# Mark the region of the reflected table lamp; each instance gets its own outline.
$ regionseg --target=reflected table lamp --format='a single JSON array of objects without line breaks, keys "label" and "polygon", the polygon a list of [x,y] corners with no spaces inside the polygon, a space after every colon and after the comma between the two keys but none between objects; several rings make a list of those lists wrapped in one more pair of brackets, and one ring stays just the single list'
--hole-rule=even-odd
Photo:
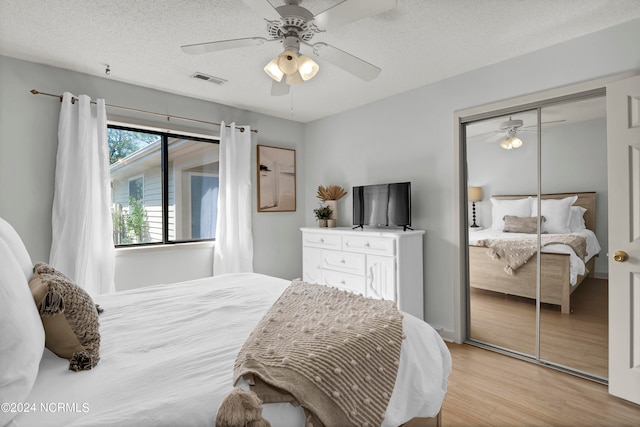
[{"label": "reflected table lamp", "polygon": [[481,187],[468,187],[468,201],[472,203],[472,214],[473,222],[470,228],[476,228],[480,227],[476,224],[476,210],[475,203],[482,201],[482,191]]}]

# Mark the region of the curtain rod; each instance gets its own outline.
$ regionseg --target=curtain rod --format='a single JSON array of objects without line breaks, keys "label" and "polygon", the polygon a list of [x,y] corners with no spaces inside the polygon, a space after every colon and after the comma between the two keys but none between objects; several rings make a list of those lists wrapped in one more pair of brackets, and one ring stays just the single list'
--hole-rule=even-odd
[{"label": "curtain rod", "polygon": [[[104,106],[113,108],[126,110],[164,117],[168,120],[173,119],[177,119],[187,121],[196,122],[209,125],[222,126],[220,123],[211,122],[202,120],[183,117],[153,112],[143,110],[129,107],[125,107],[116,105],[108,104]],[[59,98],[61,103],[64,97],[61,95],[52,94],[38,91],[39,90],[32,89],[30,92],[35,95],[44,95]],[[245,131],[245,127],[237,127],[241,132]],[[249,132],[258,133],[258,129],[253,129]],[[74,97],[72,99],[72,103],[76,103],[74,102],[78,99]],[[91,100],[92,105],[97,101]],[[230,128],[230,125],[224,125],[229,128]]]}]

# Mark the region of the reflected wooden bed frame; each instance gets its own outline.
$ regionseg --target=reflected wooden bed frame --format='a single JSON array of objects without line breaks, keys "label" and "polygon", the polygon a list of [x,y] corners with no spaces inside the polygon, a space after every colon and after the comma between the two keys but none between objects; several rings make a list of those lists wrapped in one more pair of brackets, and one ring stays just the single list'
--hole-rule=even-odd
[{"label": "reflected wooden bed frame", "polygon": [[[536,262],[529,262],[520,267],[514,275],[507,275],[504,271],[504,260],[494,260],[489,255],[491,250],[485,247],[469,246],[469,274],[471,287],[517,296],[536,299]],[[541,253],[541,302],[560,306],[563,314],[570,314],[570,297],[586,277],[593,275],[595,260],[594,256],[586,264],[587,274],[578,276],[576,285],[570,285],[570,279],[569,254]],[[581,206],[587,209],[584,215],[586,227],[595,232],[596,220],[596,192],[582,192],[580,193],[562,193],[541,195],[541,199],[560,199],[577,194],[578,198],[573,206]],[[520,199],[529,195],[515,195],[513,196],[492,196],[497,199],[503,200]]]}]

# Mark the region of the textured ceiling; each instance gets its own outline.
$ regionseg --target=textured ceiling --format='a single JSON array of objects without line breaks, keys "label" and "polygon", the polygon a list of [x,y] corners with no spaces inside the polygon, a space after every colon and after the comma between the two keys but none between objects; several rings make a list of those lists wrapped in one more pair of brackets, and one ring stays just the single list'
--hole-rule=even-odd
[{"label": "textured ceiling", "polygon": [[[381,76],[370,82],[364,82],[319,58],[320,71],[314,79],[292,88],[291,95],[270,97],[271,80],[261,70],[269,60],[281,52],[280,44],[273,43],[194,56],[181,52],[180,45],[255,36],[266,37],[266,22],[241,0],[122,0],[97,1],[77,0],[0,0],[0,54],[104,77],[106,64],[111,67],[110,79],[126,82],[303,122],[311,121],[437,81],[640,17],[640,0],[398,0],[396,9],[315,35],[312,42],[325,42],[382,68]],[[316,14],[340,2],[336,0],[305,0],[300,4]],[[189,77],[197,71],[227,80],[226,84],[220,86]],[[280,0],[269,0],[275,7],[284,3]]]}]

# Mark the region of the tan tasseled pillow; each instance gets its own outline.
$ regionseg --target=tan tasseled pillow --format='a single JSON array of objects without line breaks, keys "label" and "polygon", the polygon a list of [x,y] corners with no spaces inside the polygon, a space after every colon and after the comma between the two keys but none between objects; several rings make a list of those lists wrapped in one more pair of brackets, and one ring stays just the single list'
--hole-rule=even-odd
[{"label": "tan tasseled pillow", "polygon": [[99,360],[100,337],[98,316],[100,309],[95,305],[87,292],[74,283],[65,275],[44,263],[37,263],[34,267],[34,273],[29,283],[30,289],[41,317],[45,332],[45,346],[58,356],[69,360],[69,369],[73,371],[88,370],[96,366]]},{"label": "tan tasseled pillow", "polygon": [[[538,217],[522,217],[512,216],[506,215],[508,216],[504,216],[504,226],[503,231],[505,232],[522,233],[533,234],[537,233],[537,227]],[[545,217],[543,215],[541,218],[543,223],[545,221]]]}]

